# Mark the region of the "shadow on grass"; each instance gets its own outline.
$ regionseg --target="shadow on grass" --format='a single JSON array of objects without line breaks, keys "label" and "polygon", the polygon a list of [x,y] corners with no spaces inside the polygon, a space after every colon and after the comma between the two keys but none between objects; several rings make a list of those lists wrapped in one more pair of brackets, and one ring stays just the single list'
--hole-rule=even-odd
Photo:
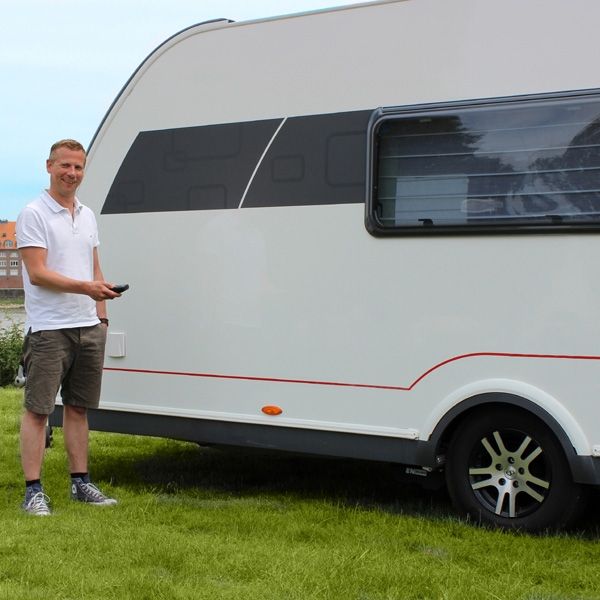
[{"label": "shadow on grass", "polygon": [[[361,460],[331,458],[246,448],[212,447],[199,447],[194,444],[155,439],[145,444],[146,439],[112,434],[110,438],[118,442],[94,459],[95,478],[109,480],[134,490],[152,488],[156,493],[167,495],[195,489],[218,494],[235,495],[241,498],[259,495],[266,497],[284,495],[300,499],[318,499],[349,506],[431,519],[445,519],[457,517],[444,486],[428,490],[419,479],[406,477],[403,465]],[[595,509],[600,499],[600,491],[592,491],[588,510],[577,526],[563,534],[597,540],[600,536],[600,515]],[[137,443],[130,445],[127,439],[135,439]]]},{"label": "shadow on grass", "polygon": [[426,489],[403,475],[404,468],[400,465],[368,461],[317,457],[274,451],[268,451],[244,448],[200,447],[190,444],[164,441],[151,451],[109,453],[94,460],[94,475],[100,479],[110,479],[134,489],[151,487],[159,493],[170,494],[196,488],[208,491],[243,497],[259,494],[267,496],[284,494],[302,499],[320,499],[350,506],[373,508],[387,512],[441,518],[455,516],[444,487],[435,491]]}]

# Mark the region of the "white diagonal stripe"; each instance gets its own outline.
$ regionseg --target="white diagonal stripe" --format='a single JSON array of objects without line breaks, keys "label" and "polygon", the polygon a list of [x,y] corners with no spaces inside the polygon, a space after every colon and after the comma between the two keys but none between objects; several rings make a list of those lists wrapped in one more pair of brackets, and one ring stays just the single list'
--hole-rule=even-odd
[{"label": "white diagonal stripe", "polygon": [[281,129],[285,123],[288,117],[285,117],[280,124],[274,133],[269,142],[265,148],[248,182],[238,206],[240,209],[242,206],[248,191],[259,168],[270,147]]}]

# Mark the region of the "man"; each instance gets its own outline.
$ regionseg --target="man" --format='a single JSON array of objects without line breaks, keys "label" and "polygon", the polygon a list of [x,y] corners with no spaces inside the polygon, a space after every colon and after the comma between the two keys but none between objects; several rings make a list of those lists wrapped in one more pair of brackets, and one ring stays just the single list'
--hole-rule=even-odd
[{"label": "man", "polygon": [[117,501],[106,496],[90,482],[88,471],[88,429],[87,408],[97,408],[99,401],[106,332],[108,325],[105,301],[119,296],[104,279],[99,262],[97,225],[93,212],[79,202],[75,194],[83,178],[86,159],[84,147],[74,140],[61,140],[52,146],[46,165],[50,178],[50,187],[23,209],[17,220],[17,242],[24,266],[24,281],[27,334],[24,345],[24,363],[27,376],[20,440],[22,466],[26,482],[26,492],[23,508],[28,513],[42,516],[50,514],[49,499],[44,493],[41,482],[41,472],[45,447],[45,433],[48,414],[53,413],[56,396],[60,387],[63,406],[63,430],[71,476],[71,498],[95,505],[114,505]]}]

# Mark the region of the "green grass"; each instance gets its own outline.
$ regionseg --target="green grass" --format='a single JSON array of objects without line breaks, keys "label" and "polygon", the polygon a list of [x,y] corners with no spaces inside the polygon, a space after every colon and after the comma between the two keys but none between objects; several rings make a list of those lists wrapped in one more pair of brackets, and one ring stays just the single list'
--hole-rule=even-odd
[{"label": "green grass", "polygon": [[54,446],[46,452],[44,483],[54,508],[53,517],[31,517],[20,512],[23,489],[18,452],[18,431],[22,392],[13,388],[0,389],[0,488],[0,599],[110,599],[336,599],[351,600],[428,599],[547,599],[600,599],[600,523],[592,517],[581,531],[551,536],[532,536],[480,529],[456,519],[445,495],[399,484],[397,466],[359,461],[333,460],[236,449],[201,448],[193,444],[167,440],[91,432],[91,474],[101,488],[120,499],[117,507],[94,507],[72,503],[68,498],[67,470],[61,430],[55,429]]},{"label": "green grass", "polygon": [[5,307],[24,307],[24,297],[19,298],[0,298],[0,308]]}]

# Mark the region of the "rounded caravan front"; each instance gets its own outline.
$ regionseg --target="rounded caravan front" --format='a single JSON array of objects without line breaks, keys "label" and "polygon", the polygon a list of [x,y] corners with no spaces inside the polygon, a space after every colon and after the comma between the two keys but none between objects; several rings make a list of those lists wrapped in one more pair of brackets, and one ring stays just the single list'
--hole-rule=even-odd
[{"label": "rounded caravan front", "polygon": [[112,304],[101,409],[91,416],[92,428],[398,462],[423,475],[444,469],[455,502],[478,519],[508,527],[538,528],[567,522],[578,513],[585,485],[599,482],[600,428],[595,402],[600,372],[597,318],[598,279],[590,276],[598,256],[600,102],[594,25],[600,6],[592,0],[538,2],[462,0],[407,0],[373,3],[244,23],[220,21],[192,27],[168,40],[139,68],[110,109],[91,146],[81,199],[98,213],[105,276],[132,284],[127,296]]}]

